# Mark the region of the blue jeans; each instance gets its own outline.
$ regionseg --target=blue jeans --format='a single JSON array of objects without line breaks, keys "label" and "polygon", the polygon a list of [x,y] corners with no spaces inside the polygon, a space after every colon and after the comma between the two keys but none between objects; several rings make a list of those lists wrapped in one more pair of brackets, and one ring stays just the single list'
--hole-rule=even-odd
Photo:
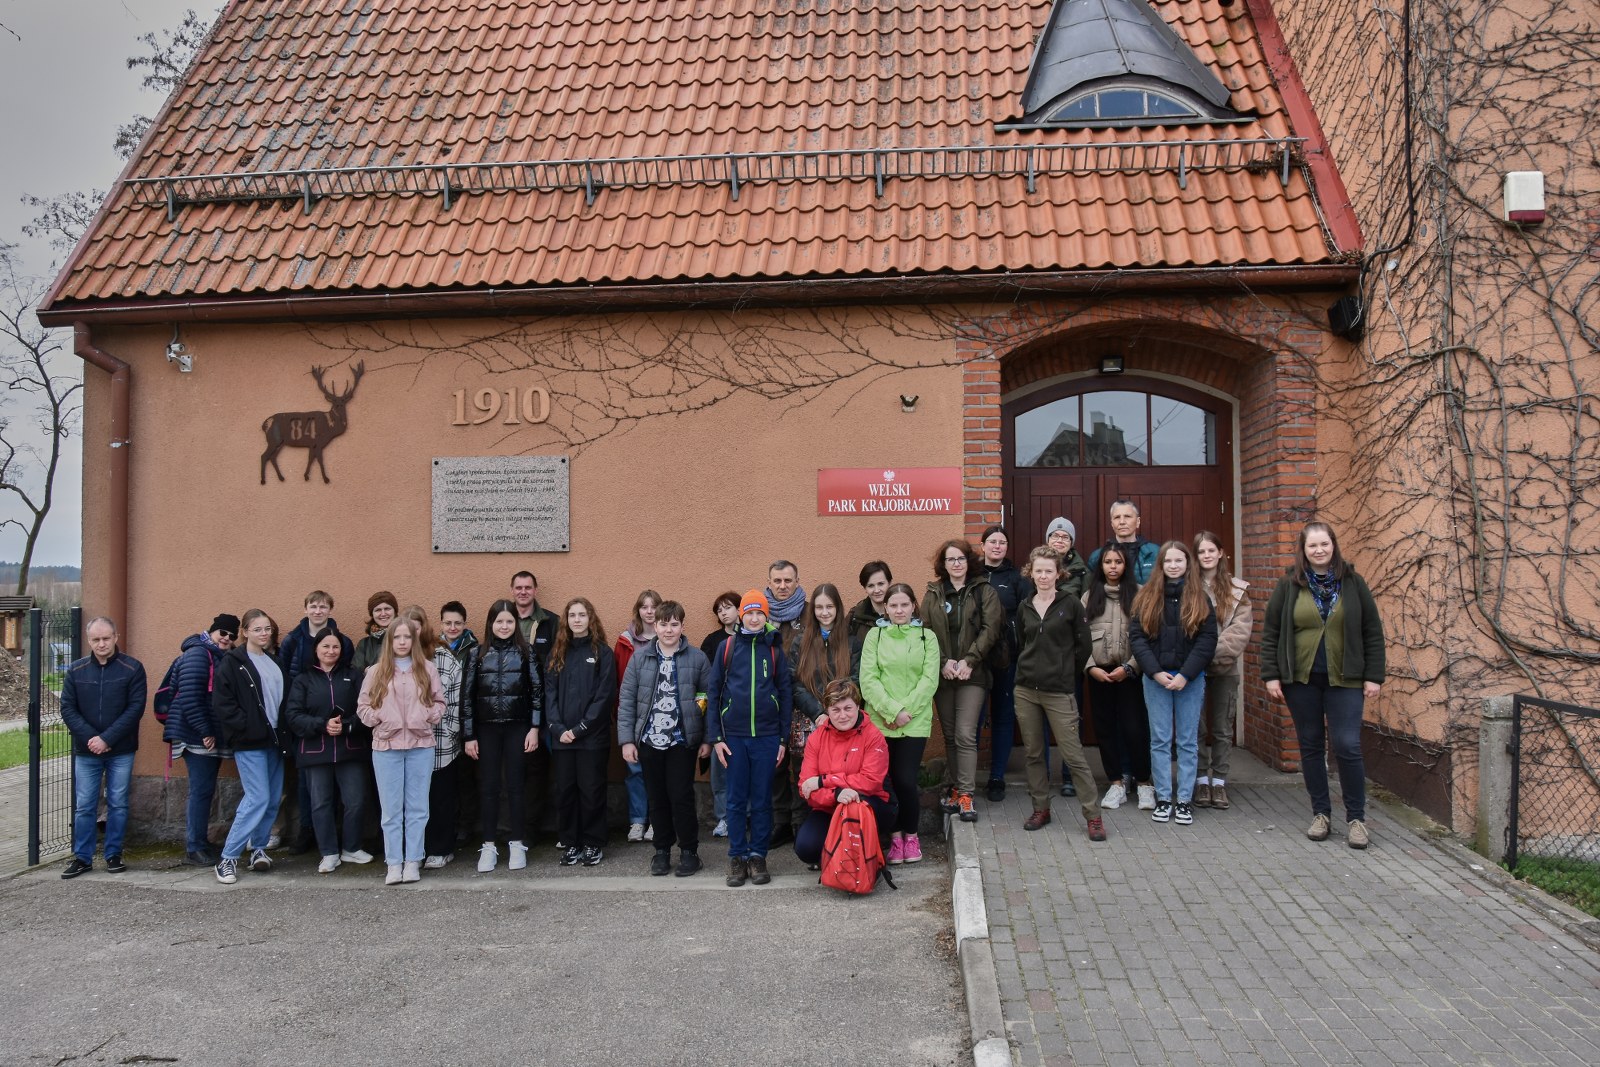
[{"label": "blue jeans", "polygon": [[1016,667],[1014,662],[991,688],[989,708],[991,736],[991,762],[989,776],[989,781],[1000,781],[1004,779],[1014,745],[1015,727],[1015,708],[1014,691]]},{"label": "blue jeans", "polygon": [[710,778],[713,795],[713,803],[715,818],[720,821],[726,818],[727,770],[714,755],[710,762]]},{"label": "blue jeans", "polygon": [[186,852],[202,852],[211,849],[208,834],[210,813],[221,763],[221,757],[201,755],[187,750],[182,755],[188,778],[188,793],[186,807]]},{"label": "blue jeans", "polygon": [[265,848],[280,805],[283,786],[284,764],[282,752],[274,749],[236,751],[234,759],[243,790],[243,794],[222,850],[223,858],[237,860],[247,848]]},{"label": "blue jeans", "polygon": [[1347,821],[1365,820],[1365,780],[1361,736],[1364,702],[1364,689],[1331,686],[1326,675],[1314,674],[1307,684],[1291,683],[1282,685],[1296,730],[1302,772],[1314,813],[1332,815],[1326,754],[1330,742],[1339,771],[1343,804]]},{"label": "blue jeans", "polygon": [[434,759],[432,746],[402,750],[373,751],[372,761],[379,797],[386,864],[396,865],[406,862],[420,862],[426,857],[424,836],[429,812],[428,798]]},{"label": "blue jeans", "polygon": [[106,794],[107,813],[104,853],[107,857],[121,855],[126,834],[129,808],[128,801],[134,753],[116,755],[73,755],[74,781],[73,852],[77,859],[86,864],[92,862],[96,847],[99,802],[103,780]]},{"label": "blue jeans", "polygon": [[[1198,765],[1198,724],[1204,702],[1205,676],[1201,675],[1186,684],[1185,688],[1175,693],[1166,689],[1147,676],[1142,679],[1149,725],[1152,780],[1157,799],[1187,804],[1192,800]],[[1176,794],[1173,787],[1171,750],[1175,737],[1178,750],[1178,778]]]},{"label": "blue jeans", "polygon": [[728,761],[726,812],[729,825],[729,855],[731,859],[765,858],[772,833],[773,821],[771,785],[775,770],[780,738],[775,735],[755,738],[729,737],[724,739],[731,751]]},{"label": "blue jeans", "polygon": [[627,795],[629,820],[630,824],[646,824],[648,820],[648,796],[640,764],[626,764],[627,770],[625,785]]}]

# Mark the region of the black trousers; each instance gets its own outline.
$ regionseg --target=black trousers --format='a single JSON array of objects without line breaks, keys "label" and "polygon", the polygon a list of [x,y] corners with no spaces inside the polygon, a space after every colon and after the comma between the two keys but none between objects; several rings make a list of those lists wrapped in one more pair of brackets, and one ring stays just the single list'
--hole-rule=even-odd
[{"label": "black trousers", "polygon": [[904,834],[917,834],[920,821],[920,792],[918,781],[924,751],[927,741],[927,737],[892,737],[887,739],[889,754],[889,775],[893,797],[898,807],[897,815],[892,830]]},{"label": "black trousers", "polygon": [[637,749],[647,794],[650,822],[654,829],[654,845],[657,852],[669,850],[676,843],[684,852],[697,853],[699,831],[695,805],[694,782],[698,751],[686,744],[678,744],[662,751],[642,743]]},{"label": "black trousers", "polygon": [[496,841],[498,831],[500,790],[503,784],[506,793],[508,834],[511,840],[525,840],[524,766],[525,760],[524,744],[529,727],[519,723],[479,723],[476,728],[479,747],[479,811],[481,832],[484,842]]},{"label": "black trousers", "polygon": [[594,749],[568,747],[550,749],[550,763],[556,796],[558,837],[562,844],[570,847],[602,849],[606,842],[606,780],[610,752],[605,748]]},{"label": "black trousers", "polygon": [[456,848],[463,765],[468,761],[464,755],[458,755],[451,763],[442,768],[435,768],[430,782],[429,801],[429,815],[424,834],[425,852],[427,856],[441,856],[455,853]]},{"label": "black trousers", "polygon": [[1101,761],[1108,781],[1113,783],[1129,775],[1142,784],[1151,780],[1151,758],[1148,719],[1140,676],[1135,676],[1118,683],[1100,682],[1092,679],[1086,680]]},{"label": "black trousers", "polygon": [[[809,865],[819,863],[835,809],[831,808],[825,811],[812,809],[796,833],[794,845],[794,851],[799,859]],[[895,823],[897,811],[893,798],[886,800],[873,796],[863,796],[873,812],[877,824],[880,843],[887,839]]]},{"label": "black trousers", "polygon": [[368,771],[358,761],[348,760],[343,762],[301,767],[299,773],[300,782],[310,793],[309,820],[314,830],[316,845],[321,856],[338,855],[341,850],[341,838],[336,811],[336,800],[343,805],[343,846],[347,851],[360,848]]}]

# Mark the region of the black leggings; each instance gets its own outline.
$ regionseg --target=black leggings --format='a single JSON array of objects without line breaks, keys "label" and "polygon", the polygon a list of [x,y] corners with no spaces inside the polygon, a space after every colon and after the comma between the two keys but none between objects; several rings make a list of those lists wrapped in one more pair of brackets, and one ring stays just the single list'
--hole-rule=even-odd
[{"label": "black leggings", "polygon": [[899,807],[893,831],[903,834],[917,834],[920,821],[920,790],[918,780],[922,762],[922,757],[927,741],[927,737],[896,737],[887,739],[889,755],[889,774],[893,796]]},{"label": "black leggings", "polygon": [[477,730],[479,749],[479,789],[480,825],[483,842],[496,841],[498,828],[500,791],[503,784],[506,793],[508,812],[509,840],[521,840],[525,832],[524,775],[524,746],[529,727],[520,723],[480,723]]},{"label": "black leggings", "polygon": [[[812,808],[795,834],[794,851],[799,859],[809,865],[819,863],[836,807],[825,811]],[[862,796],[874,813],[880,843],[888,838],[897,815],[893,798],[886,800],[873,796]]]},{"label": "black leggings", "polygon": [[1103,768],[1109,782],[1114,783],[1128,776],[1143,784],[1151,780],[1151,758],[1148,717],[1140,677],[1136,675],[1121,682],[1109,683],[1088,679],[1086,684]]}]

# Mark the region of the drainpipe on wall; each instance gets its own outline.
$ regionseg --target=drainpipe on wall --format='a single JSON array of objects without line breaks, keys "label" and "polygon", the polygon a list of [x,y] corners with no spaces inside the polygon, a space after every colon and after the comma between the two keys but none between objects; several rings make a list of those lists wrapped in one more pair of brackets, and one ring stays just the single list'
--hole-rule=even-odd
[{"label": "drainpipe on wall", "polygon": [[106,614],[115,621],[124,638],[128,630],[129,464],[131,389],[130,365],[94,346],[91,328],[82,320],[73,322],[75,355],[111,375],[110,459],[107,483],[103,487],[107,518],[107,567]]}]

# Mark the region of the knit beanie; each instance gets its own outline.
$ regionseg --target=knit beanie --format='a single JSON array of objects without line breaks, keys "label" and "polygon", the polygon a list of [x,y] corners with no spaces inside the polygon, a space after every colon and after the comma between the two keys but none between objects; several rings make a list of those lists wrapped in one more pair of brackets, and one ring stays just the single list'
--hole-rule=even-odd
[{"label": "knit beanie", "polygon": [[770,607],[766,596],[761,590],[751,589],[744,594],[740,602],[739,611],[741,616],[751,609],[758,609],[765,614],[770,614]]},{"label": "knit beanie", "polygon": [[1057,517],[1051,521],[1047,528],[1046,535],[1046,541],[1054,532],[1064,531],[1072,541],[1077,542],[1076,533],[1074,524],[1069,520],[1063,517]]}]

